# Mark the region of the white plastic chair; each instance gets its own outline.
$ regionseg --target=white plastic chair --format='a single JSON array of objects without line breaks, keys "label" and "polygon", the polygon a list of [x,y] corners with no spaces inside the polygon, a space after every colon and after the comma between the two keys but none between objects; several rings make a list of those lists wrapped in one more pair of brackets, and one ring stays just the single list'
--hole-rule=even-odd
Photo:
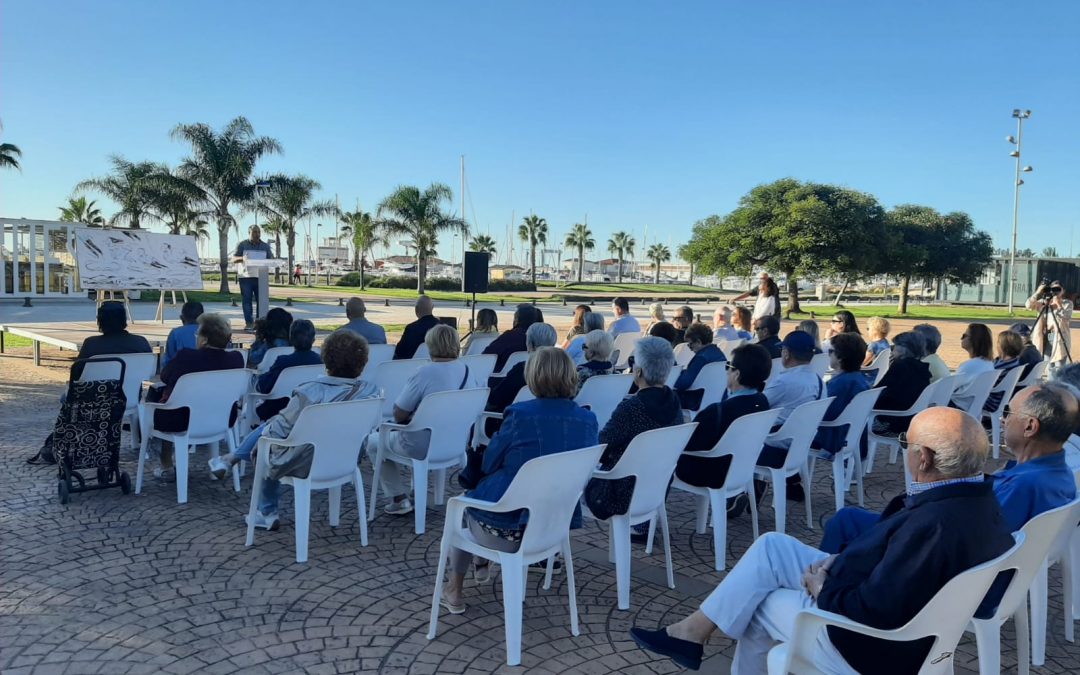
[{"label": "white plastic chair", "polygon": [[[142,434],[136,481],[136,494],[141,493],[145,461],[150,440],[154,438],[172,442],[174,446],[177,499],[179,504],[187,503],[188,483],[189,445],[192,451],[199,445],[225,440],[231,453],[236,446],[233,426],[229,423],[233,405],[241,400],[246,392],[250,378],[250,371],[243,369],[224,370],[190,373],[180,377],[166,403],[141,403],[139,411]],[[176,432],[159,431],[154,428],[154,413],[158,410],[177,410],[182,408],[189,408],[188,428],[184,431]],[[234,490],[240,491],[238,466],[233,466]]]},{"label": "white plastic chair", "polygon": [[464,355],[465,356],[481,355],[484,350],[498,337],[498,334],[493,334],[489,336],[478,335],[474,334],[467,350]]},{"label": "white plastic chair", "polygon": [[876,386],[881,380],[889,369],[891,356],[891,348],[887,348],[879,352],[872,361],[870,365],[861,370],[865,373],[877,371],[871,386]]},{"label": "white plastic chair", "polygon": [[[368,517],[373,520],[379,488],[379,481],[384,460],[411,466],[414,491],[414,521],[416,534],[424,534],[428,492],[428,471],[436,471],[435,492],[435,504],[442,504],[444,500],[446,469],[456,466],[464,466],[469,431],[484,409],[489,393],[487,387],[432,393],[423,398],[409,423],[403,424],[384,422],[379,425],[378,446]],[[431,430],[426,457],[418,459],[396,453],[389,446],[390,432],[414,431]]]},{"label": "white plastic chair", "polygon": [[[1075,628],[1073,623],[1080,618],[1080,568],[1080,530],[1076,527],[1078,519],[1074,513],[1070,518],[1073,527],[1067,527],[1051,545],[1049,555],[1037,572],[1029,591],[1032,639],[1031,659],[1032,665],[1041,666],[1045,664],[1045,657],[1048,605],[1048,582],[1049,568],[1057,563],[1062,579],[1062,602],[1064,613],[1064,624],[1066,640],[1072,643],[1075,639]],[[1080,471],[1074,475],[1080,490]]]},{"label": "white plastic chair", "polygon": [[93,364],[94,359],[122,359],[125,364],[122,387],[126,400],[124,418],[129,424],[132,447],[140,447],[139,411],[143,382],[150,379],[156,374],[157,356],[152,353],[126,353],[120,354],[99,355],[91,358],[91,362],[84,364],[83,370],[80,376],[80,381],[91,381],[97,379],[117,379],[114,371],[119,367],[113,363]]},{"label": "white plastic chair", "polygon": [[878,446],[883,445],[889,448],[889,464],[895,463],[899,447],[899,442],[897,436],[875,433],[873,429],[874,422],[880,417],[902,417],[911,418],[929,407],[935,398],[940,398],[939,390],[951,384],[944,379],[927,385],[916,400],[908,409],[895,411],[891,410],[877,409],[871,410],[868,422],[868,453],[864,466],[864,472],[868,475],[873,471]]},{"label": "white plastic chair", "polygon": [[475,382],[486,384],[489,377],[493,374],[497,358],[494,354],[475,354],[462,357],[460,359],[469,369],[470,375]]},{"label": "white plastic chair", "polygon": [[677,365],[673,365],[665,382],[666,387],[673,388],[678,378],[681,374],[683,372],[683,368]]},{"label": "white plastic chair", "polygon": [[983,408],[989,395],[1001,373],[997,370],[992,370],[977,374],[971,379],[964,396],[972,396],[972,401],[964,411],[977,420],[981,420]]},{"label": "white plastic chair", "polygon": [[[785,533],[786,519],[786,480],[789,476],[800,475],[804,486],[810,487],[808,458],[810,446],[816,434],[818,427],[834,398],[830,397],[802,404],[793,410],[780,429],[766,437],[765,445],[777,446],[784,441],[790,441],[787,457],[783,466],[778,468],[755,466],[755,474],[758,478],[771,480],[773,488],[773,503],[775,515],[775,532]],[[813,530],[811,496],[807,489],[805,503],[807,527]]]},{"label": "white plastic chair", "polygon": [[1080,498],[1066,505],[1042,513],[1028,521],[1021,530],[1024,536],[1023,542],[1002,565],[1002,570],[1015,569],[1014,574],[992,618],[983,619],[972,618],[967,630],[976,634],[980,673],[988,675],[1000,673],[1000,629],[1008,619],[1013,618],[1017,644],[1016,648],[1019,673],[1026,675],[1030,672],[1031,661],[1028,624],[1027,596],[1040,570],[1044,568],[1047,557],[1055,543],[1067,538],[1080,520]]},{"label": "white plastic chair", "polygon": [[359,454],[365,437],[380,422],[382,402],[380,398],[309,405],[304,408],[286,440],[260,437],[250,504],[245,546],[253,546],[255,533],[254,519],[261,496],[262,484],[268,473],[268,460],[271,446],[295,447],[309,444],[314,446],[310,472],[306,478],[286,476],[279,482],[293,487],[295,506],[295,546],[297,563],[305,563],[308,558],[309,534],[312,490],[328,489],[330,526],[337,527],[340,521],[342,486],[352,483],[355,489],[362,547],[368,545],[368,536],[363,481],[358,465]]},{"label": "white plastic chair", "polygon": [[729,361],[730,360],[735,349],[747,343],[747,340],[743,339],[738,339],[734,340],[725,340],[713,341],[721,350]]},{"label": "white plastic chair", "polygon": [[418,347],[411,358],[415,359],[419,359],[430,360],[430,352],[426,342],[422,342]]},{"label": "white plastic chair", "polygon": [[726,361],[708,363],[700,370],[689,390],[703,389],[702,399],[697,409],[693,411],[689,411],[692,419],[708,406],[721,401],[727,386],[726,371]]},{"label": "white plastic chair", "polygon": [[[544,589],[550,589],[552,571],[551,558],[561,552],[566,575],[572,635],[579,635],[576,591],[569,526],[583,490],[605,446],[597,445],[588,448],[556,453],[532,459],[521,467],[499,501],[494,503],[464,496],[453,497],[448,502],[432,601],[428,640],[435,640],[447,559],[452,549],[456,548],[498,563],[501,568],[507,662],[511,666],[520,665],[523,604],[527,579],[526,566],[541,560],[549,560]],[[517,550],[511,553],[494,550],[478,544],[463,524],[467,507],[500,514],[528,509],[529,521]]]},{"label": "white plastic chair", "polygon": [[1016,533],[1017,543],[999,557],[970,569],[954,577],[905,625],[896,629],[879,629],[870,627],[838,614],[815,608],[801,610],[797,614],[790,640],[771,649],[768,655],[768,675],[806,675],[823,673],[812,663],[820,632],[828,626],[839,627],[862,635],[892,641],[911,641],[933,636],[934,641],[925,660],[918,671],[919,675],[952,675],[954,668],[954,656],[957,645],[974,613],[999,571],[1023,540],[1023,534]]},{"label": "white plastic chair", "polygon": [[421,368],[431,362],[421,359],[410,359],[406,360],[390,360],[380,364],[369,381],[381,389],[384,401],[383,406],[383,418],[392,418],[394,404],[404,388],[408,380]]},{"label": "white plastic chair", "polygon": [[360,379],[371,381],[380,364],[393,360],[395,346],[387,344],[371,344],[369,347],[369,353],[368,360],[360,376]]},{"label": "white plastic chair", "polygon": [[[834,483],[835,507],[838,512],[844,505],[846,493],[851,482],[856,483],[858,505],[862,506],[864,502],[863,479],[863,465],[860,452],[860,442],[862,434],[867,425],[872,408],[883,390],[878,388],[867,390],[856,395],[835,420],[821,422],[818,428],[834,428],[847,426],[847,430],[842,447],[829,459],[823,454],[810,454],[809,479],[805,486],[805,491],[808,496],[812,493],[812,483],[816,459],[831,462]],[[813,446],[811,450],[822,450]]]},{"label": "white plastic chair", "polygon": [[504,367],[491,375],[494,377],[504,377],[513,367],[519,363],[525,362],[529,359],[530,352],[525,351],[521,351],[510,354],[503,366]]},{"label": "white plastic chair", "polygon": [[637,435],[630,443],[614,467],[607,471],[596,470],[593,474],[594,479],[612,480],[635,477],[634,489],[627,512],[609,518],[609,561],[615,562],[616,570],[618,609],[625,610],[630,608],[631,555],[630,550],[631,526],[646,522],[650,523],[649,546],[646,553],[651,553],[652,538],[655,522],[659,521],[662,531],[668,588],[675,589],[666,506],[666,492],[679,457],[697,426],[696,421],[687,424],[651,430]]},{"label": "white plastic chair", "polygon": [[811,360],[810,365],[811,370],[820,377],[824,378],[830,369],[830,359],[829,355],[825,353],[815,354]]},{"label": "white plastic chair", "polygon": [[767,384],[772,382],[776,376],[785,370],[782,357],[777,357],[772,359],[772,363],[769,375],[766,380]]},{"label": "white plastic chair", "polygon": [[1046,360],[1036,363],[1026,377],[1017,384],[1020,389],[1036,384],[1041,381],[1045,374],[1049,364]]},{"label": "white plastic chair", "polygon": [[690,456],[704,458],[733,457],[722,488],[715,489],[695,486],[684,482],[676,474],[672,483],[673,487],[696,495],[698,499],[696,530],[697,534],[704,534],[708,515],[711,507],[716,571],[724,571],[726,564],[727,499],[744,493],[748,495],[752,519],[753,536],[756,540],[759,533],[757,506],[753,488],[754,465],[772,425],[780,414],[781,410],[768,410],[739,417],[731,424],[713,449],[705,452],[686,453]]},{"label": "white plastic chair", "polygon": [[674,351],[676,362],[680,367],[685,368],[693,358],[694,354],[690,349],[688,343],[681,343],[675,346]]},{"label": "white plastic chair", "polygon": [[267,349],[262,359],[259,363],[256,369],[258,374],[262,374],[270,370],[277,358],[283,355],[292,354],[295,349],[291,346],[284,346],[280,347],[272,347]]},{"label": "white plastic chair", "polygon": [[[486,420],[504,420],[504,413],[491,412],[485,411],[480,413],[473,430],[473,439],[472,448],[477,448],[490,444],[491,437],[487,435],[486,426]],[[510,405],[536,399],[527,385],[523,385],[519,390]]]},{"label": "white plastic chair", "polygon": [[931,397],[930,407],[944,406],[948,405],[954,391],[958,378],[956,375],[947,375],[931,385],[935,389]]},{"label": "white plastic chair", "polygon": [[324,365],[319,364],[314,365],[289,367],[282,370],[269,393],[247,392],[244,398],[241,430],[244,434],[259,424],[259,418],[255,410],[264,401],[290,397],[294,389],[301,385],[314,380],[326,373]]},{"label": "white plastic chair", "polygon": [[990,393],[992,395],[998,393],[1002,394],[997,406],[991,410],[983,410],[980,418],[989,418],[991,426],[991,448],[993,458],[998,459],[1001,440],[1001,413],[1012,397],[1016,389],[1023,367],[1014,367],[1004,375],[1000,383],[994,386]]},{"label": "white plastic chair", "polygon": [[619,351],[618,361],[613,362],[615,370],[622,370],[628,367],[628,361],[634,350],[638,341],[642,339],[642,335],[638,333],[621,333],[614,339],[614,349]]},{"label": "white plastic chair", "polygon": [[628,374],[611,374],[607,375],[595,375],[586,380],[574,400],[579,405],[588,407],[596,417],[598,428],[603,429],[618,405],[628,393],[633,383],[633,376]]}]

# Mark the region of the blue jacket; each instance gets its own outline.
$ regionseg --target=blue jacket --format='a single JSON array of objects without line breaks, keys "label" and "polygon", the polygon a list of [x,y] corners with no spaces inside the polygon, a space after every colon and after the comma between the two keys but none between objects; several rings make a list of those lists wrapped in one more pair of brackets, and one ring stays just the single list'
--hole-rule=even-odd
[{"label": "blue jacket", "polygon": [[[842,372],[834,376],[827,384],[827,396],[834,397],[834,401],[830,404],[823,419],[825,421],[832,421],[841,415],[848,405],[856,395],[871,388],[866,378],[859,370],[852,372]],[[820,428],[815,437],[812,447],[822,449],[834,454],[840,450],[848,431],[846,427]]]},{"label": "blue jacket", "polygon": [[725,361],[726,359],[722,351],[714,344],[710,344],[696,353],[691,360],[684,371],[679,375],[673,388],[676,390],[686,390],[690,388],[699,373],[708,363]]},{"label": "blue jacket", "polygon": [[[889,505],[876,525],[851,543],[835,560],[817,601],[819,607],[873,627],[884,629],[898,628],[912,619],[946,583],[963,571],[994,558],[1011,548],[1013,540],[989,481],[978,483],[957,483],[934,488],[917,495],[896,497]],[[882,675],[915,673],[928,653],[933,639],[908,642],[892,642],[858,635],[845,630],[829,627],[829,639],[853,669],[859,672]]]},{"label": "blue jacket", "polygon": [[322,364],[321,355],[311,350],[303,350],[279,356],[267,372],[259,376],[256,387],[259,393],[269,393],[283,370],[290,367],[297,366],[317,365]]},{"label": "blue jacket", "polygon": [[[503,423],[484,452],[481,470],[483,476],[474,490],[469,491],[468,496],[496,503],[502,497],[521,467],[531,459],[560,452],[593,446],[598,443],[598,425],[595,415],[570,399],[536,399],[514,404],[506,408]],[[528,523],[528,513],[523,510],[506,513],[493,513],[470,509],[469,514],[477,521],[502,529],[522,529]],[[574,528],[581,527],[580,509],[576,507],[572,524]]]},{"label": "blue jacket", "polygon": [[1001,507],[1006,522],[1010,530],[1018,531],[1032,518],[1044,512],[1065,505],[1076,497],[1076,489],[1074,475],[1066,463],[1064,450],[1031,460],[1021,464],[1011,461],[1000,471],[990,477],[993,482],[993,488]]},{"label": "blue jacket", "polygon": [[177,327],[171,330],[167,338],[165,350],[160,359],[160,365],[162,368],[183,349],[197,349],[196,333],[198,328],[197,323],[192,323]]}]

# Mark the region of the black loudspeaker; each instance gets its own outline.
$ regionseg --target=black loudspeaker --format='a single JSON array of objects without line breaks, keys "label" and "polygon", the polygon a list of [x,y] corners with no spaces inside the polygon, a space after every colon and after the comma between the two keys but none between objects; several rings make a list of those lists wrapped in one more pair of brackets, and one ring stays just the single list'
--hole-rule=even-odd
[{"label": "black loudspeaker", "polygon": [[464,263],[464,293],[486,293],[488,289],[489,254],[485,252],[465,252]]},{"label": "black loudspeaker", "polygon": [[458,326],[458,322],[457,317],[447,316],[449,317],[436,317],[440,324],[448,325],[456,330]]}]

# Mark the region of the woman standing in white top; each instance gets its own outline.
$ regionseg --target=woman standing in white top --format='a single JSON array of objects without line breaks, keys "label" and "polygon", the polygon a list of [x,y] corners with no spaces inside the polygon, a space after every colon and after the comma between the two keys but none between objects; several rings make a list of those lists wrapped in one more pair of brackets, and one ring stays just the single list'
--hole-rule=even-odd
[{"label": "woman standing in white top", "polygon": [[967,410],[974,400],[974,395],[970,391],[971,385],[978,374],[994,370],[992,358],[993,342],[992,333],[986,324],[968,324],[961,338],[961,346],[971,357],[956,369],[957,385],[951,400],[952,406]]},{"label": "woman standing in white top", "polygon": [[[1040,285],[1033,296],[1027,300],[1026,306],[1029,310],[1041,311],[1048,305],[1054,317],[1048,321],[1047,315],[1042,314],[1033,328],[1031,337],[1033,345],[1042,353],[1046,353],[1045,346],[1048,340],[1052,346],[1049,361],[1052,368],[1060,367],[1071,353],[1071,321],[1074,304],[1065,297],[1065,290],[1060,282],[1054,281],[1048,287],[1044,284]],[[1059,324],[1062,331],[1057,330]]]},{"label": "woman standing in white top", "polygon": [[758,290],[758,295],[755,304],[752,319],[754,321],[767,316],[775,316],[779,317],[779,290],[777,285],[773,282],[771,278],[763,277]]}]

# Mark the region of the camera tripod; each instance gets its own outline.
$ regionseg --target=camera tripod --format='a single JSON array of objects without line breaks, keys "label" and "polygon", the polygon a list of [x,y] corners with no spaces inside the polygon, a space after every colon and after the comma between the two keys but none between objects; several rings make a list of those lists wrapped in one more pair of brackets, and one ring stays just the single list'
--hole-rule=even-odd
[{"label": "camera tripod", "polygon": [[1058,316],[1052,309],[1051,304],[1052,296],[1042,297],[1043,303],[1034,325],[1039,326],[1039,320],[1043,319],[1042,330],[1042,344],[1041,355],[1045,361],[1053,354],[1053,347],[1048,338],[1052,319],[1056,340],[1062,341],[1061,345],[1065,356],[1064,363],[1069,364],[1072,360],[1068,342],[1064,340],[1062,330],[1071,330],[1071,326],[1063,326]]}]

